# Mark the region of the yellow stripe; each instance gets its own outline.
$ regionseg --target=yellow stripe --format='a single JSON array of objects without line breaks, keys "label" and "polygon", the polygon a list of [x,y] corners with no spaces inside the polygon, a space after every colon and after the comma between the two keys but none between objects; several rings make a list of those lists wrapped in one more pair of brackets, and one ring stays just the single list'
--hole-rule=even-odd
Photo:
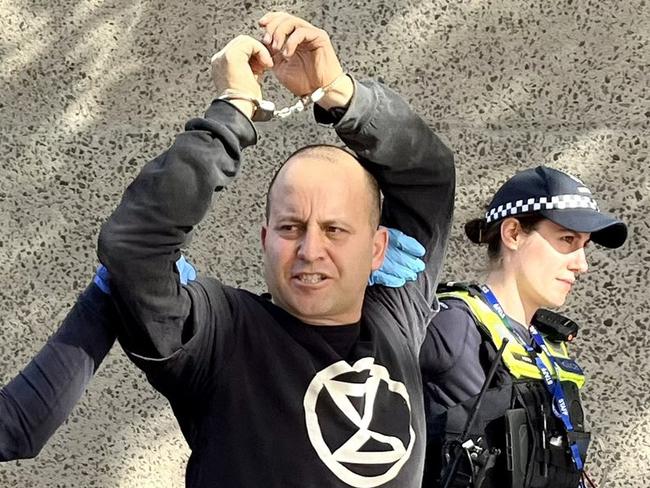
[{"label": "yellow stripe", "polygon": [[[509,342],[504,351],[503,360],[510,373],[517,379],[524,378],[543,379],[541,373],[524,348],[495,312],[484,302],[480,298],[471,296],[468,292],[459,290],[438,294],[438,299],[451,298],[460,299],[468,305],[476,322],[487,332],[496,348],[500,348],[504,337],[508,338]],[[580,388],[584,385],[585,379],[584,375],[564,370],[558,364],[558,370],[554,369],[546,354],[539,355],[551,372],[559,373],[559,381],[570,381],[574,383]],[[550,352],[556,357],[569,359],[568,350],[565,343],[554,343],[546,339]]]}]

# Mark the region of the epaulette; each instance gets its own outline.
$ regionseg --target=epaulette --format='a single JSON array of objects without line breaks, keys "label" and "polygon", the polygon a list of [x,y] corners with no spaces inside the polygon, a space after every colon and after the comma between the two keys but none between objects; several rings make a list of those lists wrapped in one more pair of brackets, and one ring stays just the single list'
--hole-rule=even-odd
[{"label": "epaulette", "polygon": [[480,288],[476,282],[446,282],[444,283],[439,283],[436,292],[437,294],[446,293],[457,291],[462,291],[467,292],[471,296],[476,297],[481,295]]}]

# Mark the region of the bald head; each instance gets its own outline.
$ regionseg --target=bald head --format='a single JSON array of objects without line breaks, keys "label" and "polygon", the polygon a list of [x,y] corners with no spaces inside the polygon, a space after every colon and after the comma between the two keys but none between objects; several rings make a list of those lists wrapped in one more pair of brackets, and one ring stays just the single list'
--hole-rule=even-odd
[{"label": "bald head", "polygon": [[[359,162],[353,154],[340,147],[329,145],[310,145],[297,150],[288,157],[277,170],[269,185],[266,198],[265,218],[268,224],[271,213],[271,207],[275,194],[276,183],[286,176],[287,172],[298,165],[307,165],[311,162],[314,167],[317,163],[323,170],[317,176],[321,178],[324,183],[328,183],[328,171],[321,165],[337,165],[336,170],[347,172],[351,179],[346,181],[351,184],[358,174],[360,183],[363,187],[363,194],[366,195],[367,210],[372,227],[375,228],[379,225],[381,209],[381,201],[379,185],[375,179]],[[307,177],[307,172],[301,172]]]}]

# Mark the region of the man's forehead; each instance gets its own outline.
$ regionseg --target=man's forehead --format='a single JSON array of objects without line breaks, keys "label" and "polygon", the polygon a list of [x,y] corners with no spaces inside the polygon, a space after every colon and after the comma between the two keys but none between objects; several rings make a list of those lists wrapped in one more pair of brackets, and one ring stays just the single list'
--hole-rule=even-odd
[{"label": "man's forehead", "polygon": [[283,192],[297,190],[307,187],[316,190],[320,188],[327,189],[334,192],[364,190],[364,171],[357,161],[351,158],[347,161],[336,162],[326,159],[309,156],[297,156],[288,160],[278,174],[272,189],[281,188]]},{"label": "man's forehead", "polygon": [[358,163],[356,156],[345,149],[341,147],[329,145],[314,145],[310,146],[307,146],[297,150],[287,158],[287,162],[294,159],[305,158],[313,158],[321,160],[326,160],[334,163],[345,160],[353,161]]},{"label": "man's forehead", "polygon": [[270,214],[277,218],[303,221],[312,218],[325,222],[346,221],[363,215],[365,207],[362,202],[365,197],[362,180],[355,183],[353,178],[335,176],[330,173],[319,173],[303,178],[290,176],[277,180],[271,192]]},{"label": "man's forehead", "polygon": [[342,213],[351,207],[353,203],[357,201],[359,197],[355,192],[354,186],[347,184],[344,180],[339,184],[323,181],[327,178],[321,178],[308,183],[297,181],[293,182],[289,181],[283,182],[279,181],[273,189],[273,203],[272,208],[284,214],[302,215],[306,212],[329,213]]},{"label": "man's forehead", "polygon": [[287,171],[294,171],[299,170],[307,171],[313,168],[317,168],[326,167],[331,170],[363,171],[362,167],[358,161],[350,154],[340,149],[339,148],[313,148],[308,151],[298,153],[289,158],[285,163],[280,171],[280,174]]},{"label": "man's forehead", "polygon": [[[266,218],[270,218],[271,214],[278,215],[279,205],[285,206],[292,197],[299,206],[296,210],[302,214],[311,207],[327,207],[328,212],[339,207],[346,207],[346,211],[341,211],[342,215],[350,211],[364,216],[364,201],[370,209],[374,209],[374,200],[379,206],[379,191],[376,183],[355,157],[341,148],[326,146],[315,146],[296,153],[287,160],[273,178],[267,196]],[[306,212],[316,211],[322,216],[324,212],[315,208]],[[373,212],[377,221],[379,212]]]}]

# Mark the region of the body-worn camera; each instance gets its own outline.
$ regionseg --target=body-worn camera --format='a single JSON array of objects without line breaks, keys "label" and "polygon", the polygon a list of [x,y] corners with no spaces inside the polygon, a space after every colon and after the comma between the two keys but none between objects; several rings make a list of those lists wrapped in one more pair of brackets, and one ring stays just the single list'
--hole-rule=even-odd
[{"label": "body-worn camera", "polygon": [[531,323],[535,328],[546,336],[550,341],[560,342],[571,341],[577,336],[579,328],[575,322],[555,312],[544,309],[538,309],[532,319]]}]

